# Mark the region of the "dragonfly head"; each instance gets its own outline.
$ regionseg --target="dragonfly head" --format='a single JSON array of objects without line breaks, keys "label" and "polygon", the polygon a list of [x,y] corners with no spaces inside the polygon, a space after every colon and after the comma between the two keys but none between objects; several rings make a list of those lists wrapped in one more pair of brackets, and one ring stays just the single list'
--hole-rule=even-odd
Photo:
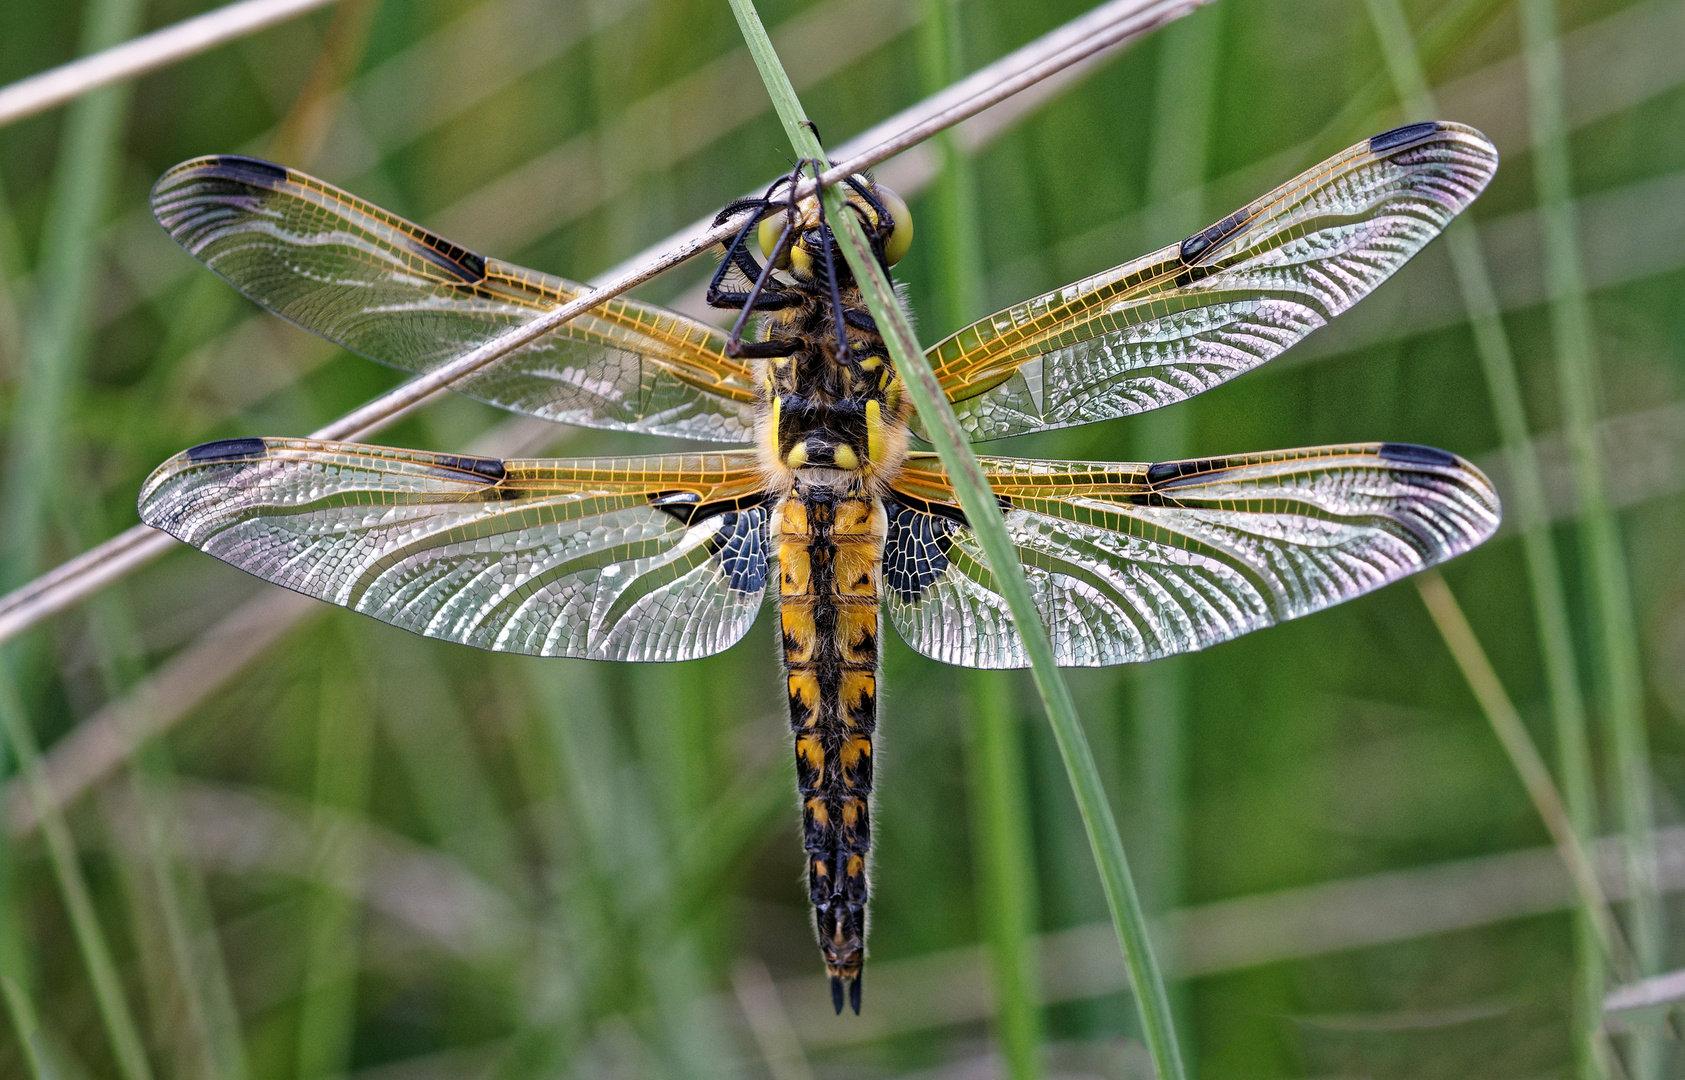
[{"label": "dragonfly head", "polygon": [[[829,230],[821,221],[819,201],[815,195],[797,201],[793,215],[788,205],[773,208],[758,226],[758,242],[764,256],[773,260],[776,268],[794,273],[798,278],[812,278],[823,263],[826,244],[831,246],[834,261],[840,265],[843,259]],[[842,182],[847,204],[857,215],[886,269],[897,264],[909,249],[914,235],[910,208],[894,191],[863,174],[855,174]],[[794,233],[780,250],[779,241],[788,224]]]}]

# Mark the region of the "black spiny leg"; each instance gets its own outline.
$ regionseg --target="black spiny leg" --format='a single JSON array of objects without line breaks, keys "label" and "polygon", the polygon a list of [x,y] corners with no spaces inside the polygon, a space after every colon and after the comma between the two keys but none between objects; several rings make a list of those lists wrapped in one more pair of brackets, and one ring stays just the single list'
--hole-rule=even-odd
[{"label": "black spiny leg", "polygon": [[[750,314],[768,284],[776,264],[792,237],[794,231],[793,216],[788,216],[776,244],[765,265],[758,273],[729,334],[724,350],[727,355],[733,357],[745,357],[742,335]],[[759,355],[763,357],[788,355],[795,350],[793,346],[776,352],[759,351]]]},{"label": "black spiny leg", "polygon": [[742,359],[767,359],[785,357],[793,354],[805,347],[805,342],[798,338],[749,342],[736,341],[735,348],[729,340],[726,349],[727,355]]},{"label": "black spiny leg", "polygon": [[[837,336],[836,361],[841,364],[849,358],[850,350],[847,338],[847,322],[835,266],[834,249],[836,242],[827,222],[823,199],[817,198],[821,235],[823,239],[823,254],[827,286],[829,290],[834,324]],[[817,161],[812,162],[816,184],[819,180],[821,163]]]}]

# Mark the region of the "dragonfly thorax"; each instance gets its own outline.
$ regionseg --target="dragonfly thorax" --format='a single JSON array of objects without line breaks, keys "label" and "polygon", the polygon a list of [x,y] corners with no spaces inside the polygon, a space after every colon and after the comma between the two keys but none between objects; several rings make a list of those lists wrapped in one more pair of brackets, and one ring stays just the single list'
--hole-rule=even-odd
[{"label": "dragonfly thorax", "polygon": [[857,317],[847,319],[848,356],[837,356],[835,324],[824,292],[814,289],[802,304],[767,319],[767,340],[789,342],[796,346],[790,355],[763,360],[762,392],[764,397],[757,442],[765,469],[788,486],[796,481],[795,473],[840,470],[864,481],[888,483],[906,456],[910,407],[881,337],[874,329],[855,290],[845,292],[845,311]]}]

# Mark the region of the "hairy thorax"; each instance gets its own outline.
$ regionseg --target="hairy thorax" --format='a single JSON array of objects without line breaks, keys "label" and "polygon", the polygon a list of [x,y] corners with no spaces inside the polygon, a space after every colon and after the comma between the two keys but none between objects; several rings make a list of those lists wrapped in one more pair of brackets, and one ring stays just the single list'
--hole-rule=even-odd
[{"label": "hairy thorax", "polygon": [[758,419],[757,444],[762,464],[776,490],[795,491],[822,486],[836,492],[861,491],[880,495],[897,473],[907,454],[910,406],[880,335],[874,330],[856,287],[842,291],[850,350],[847,358],[837,358],[835,321],[826,297],[812,294],[806,302],[767,317],[767,340],[792,342],[798,346],[791,354],[762,361],[761,379],[762,405]]}]

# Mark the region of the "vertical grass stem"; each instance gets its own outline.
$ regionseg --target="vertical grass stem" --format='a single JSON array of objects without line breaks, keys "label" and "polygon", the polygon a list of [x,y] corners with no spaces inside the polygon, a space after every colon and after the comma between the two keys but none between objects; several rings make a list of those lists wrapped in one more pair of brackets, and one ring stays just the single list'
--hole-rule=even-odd
[{"label": "vertical grass stem", "polygon": [[[852,213],[844,209],[841,193],[830,187],[820,191],[845,256],[945,467],[1020,633],[1086,829],[1136,998],[1144,1038],[1159,1080],[1185,1080],[1165,987],[1116,824],[1068,687],[1056,665],[1051,642],[986,479],[918,343],[907,318]],[[823,155],[751,0],[731,0],[733,10],[788,136],[800,157],[817,158]]]},{"label": "vertical grass stem", "polygon": [[70,916],[73,932],[85,963],[121,1080],[151,1080],[152,1075],[136,1024],[123,993],[121,979],[98,918],[77,858],[74,840],[58,808],[42,770],[39,749],[17,696],[9,669],[0,669],[0,722],[17,762],[18,777],[38,816],[51,863]]},{"label": "vertical grass stem", "polygon": [[[1612,800],[1624,841],[1625,866],[1629,888],[1629,930],[1641,976],[1659,972],[1665,953],[1665,924],[1659,894],[1649,753],[1639,656],[1627,567],[1619,528],[1605,485],[1597,425],[1600,393],[1590,309],[1581,265],[1564,106],[1562,63],[1554,0],[1522,0],[1519,9],[1547,294],[1557,361],[1558,386],[1574,488],[1579,507],[1578,526],[1593,615],[1594,647],[1610,754]],[[1639,1035],[1634,1037],[1631,1070],[1636,1080],[1661,1076],[1665,1049],[1656,1038]]]},{"label": "vertical grass stem", "polygon": [[[1473,225],[1460,218],[1451,224],[1444,236],[1490,394],[1510,479],[1505,495],[1507,513],[1520,532],[1551,707],[1561,786],[1561,801],[1578,845],[1586,845],[1596,830],[1596,807],[1586,717],[1560,564],[1551,536],[1542,474],[1528,426],[1520,383],[1488,265]],[[1438,112],[1400,0],[1368,0],[1368,7],[1395,91],[1411,120],[1432,119]],[[1583,904],[1576,918],[1578,965],[1577,1008],[1582,1075],[1595,1078],[1604,1070],[1590,1035],[1601,1027],[1602,957],[1608,954],[1609,934],[1598,927],[1600,916],[1592,905]]]}]

